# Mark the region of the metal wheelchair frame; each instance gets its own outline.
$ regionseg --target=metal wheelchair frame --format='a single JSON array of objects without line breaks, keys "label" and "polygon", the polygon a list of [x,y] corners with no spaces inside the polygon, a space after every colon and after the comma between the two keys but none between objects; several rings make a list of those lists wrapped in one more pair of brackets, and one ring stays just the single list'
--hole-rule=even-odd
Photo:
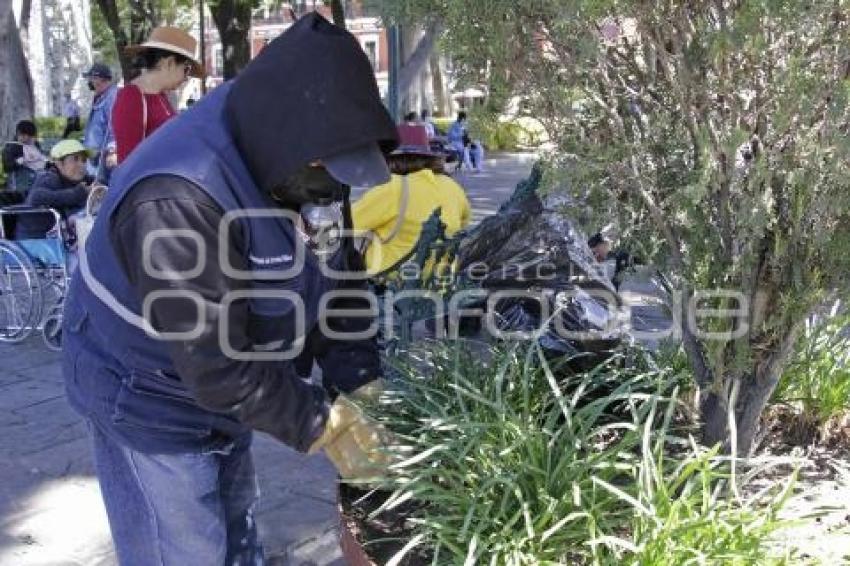
[{"label": "metal wheelchair frame", "polygon": [[[60,213],[54,209],[17,205],[0,208],[0,342],[19,343],[38,330],[42,333],[46,345],[53,350],[61,349],[62,306],[69,278],[68,262],[70,241]],[[44,238],[22,239],[9,238],[8,229],[20,216],[52,214],[53,225]],[[38,257],[26,248],[25,242],[37,242],[47,241],[61,254],[61,262],[53,263],[51,258]]]}]

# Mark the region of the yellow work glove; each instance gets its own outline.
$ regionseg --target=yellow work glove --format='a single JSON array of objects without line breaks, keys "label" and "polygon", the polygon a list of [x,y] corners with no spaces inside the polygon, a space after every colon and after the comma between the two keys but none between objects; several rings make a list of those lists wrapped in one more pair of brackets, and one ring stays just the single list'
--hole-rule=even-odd
[{"label": "yellow work glove", "polygon": [[359,401],[376,402],[379,398],[384,389],[383,380],[378,378],[360,387],[351,393],[350,397]]},{"label": "yellow work glove", "polygon": [[392,460],[386,451],[390,437],[388,431],[376,421],[370,418],[353,402],[341,394],[331,407],[322,436],[313,443],[308,452],[312,455],[322,448],[344,479],[355,480],[363,480],[375,478],[385,475]]}]

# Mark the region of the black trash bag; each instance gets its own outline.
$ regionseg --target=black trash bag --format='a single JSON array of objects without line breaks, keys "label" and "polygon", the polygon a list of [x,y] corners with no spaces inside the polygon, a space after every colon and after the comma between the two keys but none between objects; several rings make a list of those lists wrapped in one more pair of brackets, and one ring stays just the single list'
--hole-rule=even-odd
[{"label": "black trash bag", "polygon": [[543,201],[535,194],[541,178],[539,167],[535,166],[530,177],[518,185],[513,196],[496,214],[485,219],[462,244],[458,253],[459,267],[467,280],[492,293],[510,291],[510,296],[490,303],[499,331],[533,332],[548,358],[565,360],[570,370],[587,370],[606,360],[624,338],[627,329],[620,314],[621,301],[612,283],[594,260],[585,236],[568,216],[573,202],[561,195],[549,195]]},{"label": "black trash bag", "polygon": [[520,182],[509,200],[501,206],[497,213],[483,219],[471,234],[463,240],[458,251],[458,259],[460,268],[465,269],[475,262],[484,261],[496,250],[509,240],[512,234],[527,222],[529,218],[542,213],[543,207],[535,192],[539,186],[542,176],[542,170],[536,163],[529,178]]}]

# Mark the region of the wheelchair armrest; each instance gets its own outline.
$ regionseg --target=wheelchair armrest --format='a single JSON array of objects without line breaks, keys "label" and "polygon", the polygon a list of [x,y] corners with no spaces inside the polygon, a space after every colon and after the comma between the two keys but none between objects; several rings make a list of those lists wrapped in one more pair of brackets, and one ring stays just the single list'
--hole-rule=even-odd
[{"label": "wheelchair armrest", "polygon": [[15,213],[22,212],[41,211],[45,211],[50,209],[42,206],[37,206],[22,204],[13,204],[15,205],[0,206],[0,213]]},{"label": "wheelchair armrest", "polygon": [[61,218],[61,214],[58,210],[44,206],[36,206],[22,204],[18,205],[4,206],[0,207],[0,215],[38,214],[51,213],[57,218]]},{"label": "wheelchair armrest", "polygon": [[61,216],[60,212],[54,209],[40,206],[20,205],[14,205],[12,206],[0,207],[0,236],[4,239],[15,239],[17,230],[18,220],[24,216],[49,216],[52,220],[52,227],[59,226],[61,231]]}]

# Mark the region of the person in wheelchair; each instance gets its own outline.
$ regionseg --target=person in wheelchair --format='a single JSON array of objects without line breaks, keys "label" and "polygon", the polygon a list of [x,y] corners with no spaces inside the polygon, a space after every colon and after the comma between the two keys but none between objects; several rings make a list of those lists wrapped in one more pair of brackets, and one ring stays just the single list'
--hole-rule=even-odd
[{"label": "person in wheelchair", "polygon": [[[51,208],[58,211],[63,220],[72,222],[74,215],[83,209],[94,179],[86,174],[86,163],[90,153],[78,140],[64,140],[55,145],[50,152],[51,162],[43,173],[37,177],[24,202],[26,206]],[[53,228],[54,220],[51,215],[40,215],[28,214],[20,216],[15,233],[15,239],[36,239],[43,238]]]},{"label": "person in wheelchair", "polygon": [[[84,209],[92,184],[93,178],[86,174],[86,162],[89,157],[89,152],[78,140],[63,140],[54,146],[50,153],[51,161],[46,170],[37,177],[24,202],[24,206],[50,208],[59,213],[59,220],[72,229],[76,215]],[[19,215],[15,228],[15,237],[30,256],[42,263],[53,265],[62,265],[65,261],[64,248],[73,243],[71,239],[63,241],[57,232],[56,217],[52,212],[45,210],[43,214],[29,213]]]}]

